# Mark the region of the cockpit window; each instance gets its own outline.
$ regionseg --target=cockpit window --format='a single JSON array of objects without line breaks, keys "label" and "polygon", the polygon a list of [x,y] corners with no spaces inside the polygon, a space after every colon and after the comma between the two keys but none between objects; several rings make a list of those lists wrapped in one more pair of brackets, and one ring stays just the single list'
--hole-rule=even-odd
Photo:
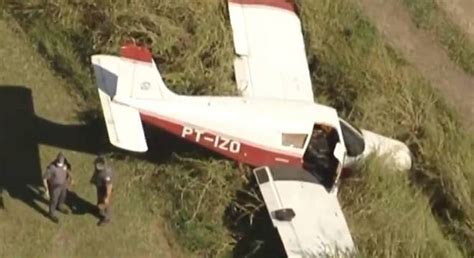
[{"label": "cockpit window", "polygon": [[282,145],[285,146],[297,148],[303,148],[306,141],[307,135],[307,134],[287,133],[282,133]]},{"label": "cockpit window", "polygon": [[347,150],[347,155],[353,157],[360,155],[364,151],[365,147],[365,144],[363,136],[361,131],[357,128],[349,124],[349,123],[342,119],[340,119],[340,124],[344,140]]}]

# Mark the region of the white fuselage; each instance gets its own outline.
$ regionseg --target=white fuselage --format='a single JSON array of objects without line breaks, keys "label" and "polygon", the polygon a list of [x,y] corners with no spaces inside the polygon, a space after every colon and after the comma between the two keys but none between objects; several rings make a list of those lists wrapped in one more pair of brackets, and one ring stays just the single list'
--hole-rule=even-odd
[{"label": "white fuselage", "polygon": [[[228,157],[255,166],[281,164],[302,165],[302,158],[310,138],[315,123],[322,123],[333,126],[340,134],[339,121],[336,111],[332,108],[314,103],[284,100],[264,99],[249,99],[242,97],[201,97],[177,96],[171,99],[161,100],[131,99],[122,100],[114,99],[116,103],[121,103],[139,110],[143,121],[159,127],[185,139],[194,142]],[[303,136],[304,140],[302,145],[291,145],[283,141],[284,134],[294,134]]]}]

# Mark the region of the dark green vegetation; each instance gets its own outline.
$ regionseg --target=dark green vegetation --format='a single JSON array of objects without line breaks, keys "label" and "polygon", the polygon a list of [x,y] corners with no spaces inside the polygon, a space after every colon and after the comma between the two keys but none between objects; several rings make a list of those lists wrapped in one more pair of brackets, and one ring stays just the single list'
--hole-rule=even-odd
[{"label": "dark green vegetation", "polygon": [[[415,155],[414,169],[409,173],[400,173],[379,165],[377,161],[370,162],[343,183],[341,192],[345,213],[359,249],[363,255],[371,257],[458,257],[474,255],[474,170],[474,138],[462,130],[457,118],[428,84],[395,50],[388,47],[375,29],[355,6],[345,0],[299,0],[298,4],[303,26],[316,96],[319,101],[335,106],[343,116],[361,127],[403,140],[410,146]],[[232,68],[233,48],[225,1],[192,1],[178,0],[144,1],[37,1],[12,1],[4,3],[5,16],[24,30],[35,47],[50,63],[51,67],[74,87],[73,94],[81,93],[87,109],[98,110],[97,100],[88,58],[93,53],[117,53],[121,43],[131,37],[150,46],[166,82],[176,92],[192,94],[232,94],[234,89]],[[243,214],[241,221],[260,221],[251,214],[259,207],[256,201],[242,202],[242,199],[255,199],[231,162],[219,160],[202,151],[176,145],[160,136],[155,149],[166,148],[188,158],[164,158],[151,164],[143,164],[136,159],[126,160],[132,168],[134,183],[149,186],[143,189],[148,199],[147,207],[161,214],[176,236],[178,244],[200,256],[224,256],[230,253],[236,240],[227,228],[236,229],[225,216],[227,210],[235,210]],[[255,236],[247,249],[266,249]],[[153,153],[158,158],[162,153]]]}]

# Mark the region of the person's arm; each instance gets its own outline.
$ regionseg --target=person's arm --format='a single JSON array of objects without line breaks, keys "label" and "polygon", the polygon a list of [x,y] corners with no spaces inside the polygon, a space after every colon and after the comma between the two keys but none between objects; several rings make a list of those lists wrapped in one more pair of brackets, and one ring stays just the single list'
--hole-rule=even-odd
[{"label": "person's arm", "polygon": [[67,178],[68,186],[72,186],[74,183],[72,175],[68,169],[67,174]]},{"label": "person's arm", "polygon": [[105,205],[108,205],[110,201],[111,193],[112,195],[112,190],[113,186],[111,182],[107,184],[106,185],[106,196],[104,202]]},{"label": "person's arm", "polygon": [[45,191],[45,196],[48,200],[50,198],[49,194],[49,190],[48,179],[50,179],[53,173],[53,171],[49,165],[48,167],[42,178],[43,178],[43,184]]}]

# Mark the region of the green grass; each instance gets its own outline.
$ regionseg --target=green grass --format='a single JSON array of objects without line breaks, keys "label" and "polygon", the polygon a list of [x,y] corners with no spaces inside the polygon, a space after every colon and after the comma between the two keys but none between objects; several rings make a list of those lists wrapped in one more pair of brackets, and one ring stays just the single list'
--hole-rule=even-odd
[{"label": "green grass", "polygon": [[[169,244],[175,242],[172,232],[168,230],[158,211],[151,210],[148,202],[156,197],[154,191],[147,189],[143,191],[143,183],[138,180],[142,172],[153,172],[153,165],[144,161],[114,158],[109,159],[116,174],[114,186],[112,223],[103,228],[98,228],[96,224],[98,220],[88,213],[82,214],[84,210],[76,214],[65,215],[59,214],[60,224],[56,225],[42,215],[48,208],[45,200],[42,200],[38,180],[48,163],[56,156],[58,151],[63,151],[72,165],[75,184],[72,190],[77,193],[81,200],[75,202],[85,208],[96,203],[95,190],[89,183],[92,170],[93,152],[80,150],[85,146],[94,143],[94,135],[89,134],[89,128],[76,118],[76,112],[81,103],[68,93],[68,84],[56,76],[48,69],[48,65],[34,50],[21,33],[15,33],[5,20],[0,19],[0,46],[0,123],[0,198],[4,199],[5,209],[0,209],[0,257],[192,257],[191,253],[181,252],[180,248]],[[50,124],[40,123],[36,117],[52,122]],[[77,125],[76,129],[72,129],[66,125]],[[29,109],[30,104],[34,105],[34,110]],[[58,142],[53,139],[64,139]]]},{"label": "green grass", "polygon": [[166,207],[164,217],[170,220],[175,231],[181,236],[179,244],[194,252],[200,257],[219,257],[230,256],[230,251],[234,241],[230,238],[229,231],[224,227],[222,221],[227,208],[242,185],[235,168],[228,162],[220,162],[213,159],[182,158],[178,157],[173,160],[171,164],[160,167],[153,176],[149,186],[164,198],[156,207]]},{"label": "green grass", "polygon": [[[457,118],[423,78],[419,78],[416,72],[401,59],[396,50],[389,48],[368,21],[357,8],[341,1],[300,1],[308,51],[312,60],[318,60],[319,66],[313,70],[313,77],[320,94],[350,119],[365,128],[402,140],[408,144],[415,155],[414,168],[410,175],[410,184],[416,189],[421,189],[430,199],[435,220],[439,222],[446,236],[454,239],[459,248],[472,252],[474,211],[472,203],[474,196],[474,162],[472,149],[473,139],[462,130]],[[349,205],[346,210],[349,217],[355,210]],[[411,227],[418,228],[415,222]],[[381,183],[373,182],[375,187]],[[439,239],[441,245],[445,240]],[[425,206],[420,203],[419,207]]]},{"label": "green grass", "polygon": [[[472,202],[474,198],[474,139],[462,131],[458,118],[422,77],[393,49],[389,48],[376,30],[352,3],[341,0],[299,0],[299,4],[316,96],[319,101],[333,105],[340,111],[342,116],[365,128],[402,140],[407,143],[415,154],[414,170],[407,174],[396,173],[375,163],[365,166],[343,185],[341,192],[345,213],[361,253],[370,257],[457,257],[474,254],[474,208]],[[14,18],[26,32],[36,47],[50,62],[55,71],[64,76],[87,101],[91,107],[96,107],[97,98],[94,94],[88,58],[93,53],[116,53],[123,40],[133,37],[151,47],[166,82],[174,91],[190,94],[234,94],[232,65],[233,53],[231,32],[224,1],[213,0],[205,1],[164,0],[160,1],[111,1],[31,1],[4,5],[8,15]],[[150,198],[146,201],[154,211],[158,210],[177,237],[177,243],[201,257],[228,256],[235,241],[226,225],[223,213],[242,187],[242,182],[231,164],[206,157],[201,154],[193,154],[191,159],[172,160],[160,165],[150,165],[146,170],[156,171],[149,174],[140,169],[138,178],[151,184],[151,192],[159,198]],[[255,210],[254,205],[241,210]]]},{"label": "green grass", "polygon": [[341,190],[344,194],[342,200],[345,205],[346,216],[353,232],[353,236],[358,245],[362,247],[360,255],[364,257],[463,257],[454,242],[444,236],[441,229],[432,215],[428,198],[420,191],[410,187],[410,181],[408,176],[401,176],[395,171],[388,169],[381,164],[380,160],[369,160],[360,167],[360,173],[349,179]]},{"label": "green grass", "polygon": [[418,27],[427,30],[432,31],[447,50],[449,57],[467,73],[474,75],[474,45],[460,28],[450,20],[446,13],[435,0],[404,0],[403,3],[407,6],[413,20]]}]

